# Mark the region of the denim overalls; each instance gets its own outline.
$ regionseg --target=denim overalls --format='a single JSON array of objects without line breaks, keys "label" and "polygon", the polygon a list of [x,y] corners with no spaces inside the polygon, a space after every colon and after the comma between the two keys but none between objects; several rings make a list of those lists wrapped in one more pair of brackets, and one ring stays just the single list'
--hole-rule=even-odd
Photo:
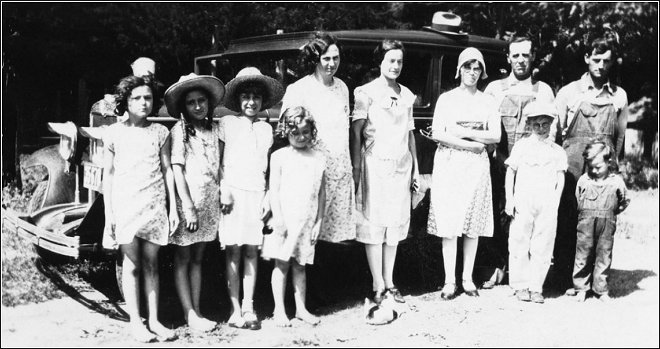
[{"label": "denim overalls", "polygon": [[568,128],[563,145],[568,157],[569,166],[568,171],[577,180],[583,173],[584,162],[582,153],[592,138],[598,137],[602,137],[610,147],[614,147],[616,139],[617,118],[618,112],[611,99],[607,98],[607,100],[596,102],[581,101],[576,110],[574,118]]},{"label": "denim overalls", "polygon": [[531,134],[531,129],[526,126],[526,118],[522,116],[522,111],[527,104],[535,100],[539,90],[539,83],[532,80],[532,95],[520,95],[506,94],[506,91],[510,89],[508,79],[503,79],[501,82],[501,90],[505,95],[499,107],[499,112],[501,116],[502,124],[502,136],[497,148],[498,158],[502,161],[506,160],[510,154],[512,148],[516,141]]},{"label": "denim overalls", "polygon": [[574,288],[578,291],[588,291],[591,281],[591,288],[596,294],[603,295],[608,293],[607,278],[611,265],[612,257],[613,239],[616,228],[616,215],[619,207],[626,208],[628,201],[625,196],[625,186],[619,176],[612,175],[600,182],[590,179],[586,173],[579,181],[576,195],[578,203],[578,217],[576,251],[573,273],[573,280]]}]

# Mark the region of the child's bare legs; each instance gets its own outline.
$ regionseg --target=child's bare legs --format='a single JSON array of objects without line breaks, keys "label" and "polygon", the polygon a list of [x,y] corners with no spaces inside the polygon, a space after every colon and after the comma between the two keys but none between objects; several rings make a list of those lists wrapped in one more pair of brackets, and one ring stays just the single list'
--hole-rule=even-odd
[{"label": "child's bare legs", "polygon": [[315,325],[320,322],[319,318],[309,313],[306,307],[306,275],[305,266],[300,264],[293,260],[291,265],[293,270],[293,275],[294,297],[296,308],[296,313],[295,317],[310,324]]},{"label": "child's bare legs", "polygon": [[290,326],[289,320],[286,314],[285,305],[285,298],[286,282],[290,264],[284,261],[276,260],[275,265],[272,272],[271,283],[274,301],[274,305],[273,319],[277,325],[285,327]]},{"label": "child's bare legs", "polygon": [[244,316],[249,313],[245,319],[247,321],[257,321],[253,307],[253,296],[256,283],[258,256],[258,248],[254,245],[245,245],[244,261],[243,290],[242,315]]},{"label": "child's bare legs", "polygon": [[173,338],[175,334],[172,330],[168,329],[158,321],[158,305],[159,285],[158,262],[158,253],[160,246],[148,241],[141,241],[142,246],[141,250],[142,254],[142,270],[144,277],[144,285],[147,298],[147,303],[149,315],[148,321],[149,325],[149,329],[164,340],[169,340]]},{"label": "child's bare legs", "polygon": [[123,255],[122,270],[122,289],[126,305],[126,310],[129,316],[131,330],[135,339],[141,342],[149,342],[156,339],[155,335],[148,330],[143,324],[139,312],[140,291],[139,288],[140,265],[139,254],[139,244],[138,240],[134,238],[130,244],[123,244],[119,247]]},{"label": "child's bare legs", "polygon": [[206,331],[212,329],[215,324],[211,321],[202,318],[199,305],[201,293],[201,264],[205,247],[205,243],[199,243],[189,246],[177,246],[175,254],[175,264],[174,268],[175,274],[175,284],[179,298],[183,308],[184,315],[189,326],[196,330]]},{"label": "child's bare legs", "polygon": [[241,315],[239,299],[240,282],[239,279],[239,271],[241,252],[241,246],[233,245],[226,247],[226,270],[227,284],[232,308],[231,309],[231,314],[228,322],[236,324],[240,327],[244,322]]},{"label": "child's bare legs", "polygon": [[474,265],[478,244],[478,238],[470,238],[464,235],[463,240],[463,277],[462,275],[463,283],[463,287],[465,291],[476,291],[476,288],[472,280],[472,276]]},{"label": "child's bare legs", "polygon": [[385,282],[383,278],[383,270],[384,264],[383,255],[383,246],[380,244],[365,244],[365,248],[369,267],[372,277],[372,288],[374,292],[381,292],[385,290]]}]

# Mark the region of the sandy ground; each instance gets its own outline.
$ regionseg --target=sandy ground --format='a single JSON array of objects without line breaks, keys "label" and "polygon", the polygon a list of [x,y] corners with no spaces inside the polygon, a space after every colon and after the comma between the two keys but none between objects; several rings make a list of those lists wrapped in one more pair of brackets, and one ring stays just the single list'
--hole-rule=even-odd
[{"label": "sandy ground", "polygon": [[[1,347],[22,346],[94,347],[161,346],[250,346],[269,347],[273,346],[398,347],[612,347],[659,347],[659,281],[657,227],[654,238],[641,240],[622,234],[616,235],[611,278],[613,300],[607,304],[593,298],[579,304],[571,297],[551,294],[543,305],[518,302],[509,286],[499,286],[491,290],[480,290],[481,298],[472,298],[462,295],[451,301],[441,301],[439,291],[417,294],[405,294],[410,310],[389,325],[371,326],[363,321],[363,308],[358,301],[328,309],[321,309],[322,321],[317,327],[296,321],[291,328],[283,329],[276,327],[271,319],[265,319],[261,331],[240,330],[229,327],[222,321],[215,330],[206,334],[191,333],[185,325],[177,325],[178,340],[167,343],[141,344],[132,340],[125,328],[126,322],[115,319],[107,314],[119,314],[120,306],[109,301],[107,297],[95,290],[82,292],[79,299],[104,311],[96,311],[69,297],[40,303],[13,307],[2,307]],[[655,209],[643,208],[646,212],[658,212],[656,200]],[[650,218],[657,220],[657,213]]]}]

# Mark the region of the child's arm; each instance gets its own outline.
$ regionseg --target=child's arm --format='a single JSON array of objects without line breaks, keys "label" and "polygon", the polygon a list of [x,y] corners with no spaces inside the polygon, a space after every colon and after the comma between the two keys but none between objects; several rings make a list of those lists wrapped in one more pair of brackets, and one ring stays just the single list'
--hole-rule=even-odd
[{"label": "child's arm", "polygon": [[509,166],[507,168],[505,179],[505,199],[506,203],[505,208],[505,213],[508,215],[513,217],[515,212],[514,193],[514,186],[515,180],[516,170]]},{"label": "child's arm", "polygon": [[222,175],[220,181],[220,202],[221,212],[224,214],[228,214],[232,211],[233,205],[233,199],[229,190],[225,187],[224,172],[224,151],[225,145],[224,141],[220,140],[219,143],[219,154],[220,158],[219,173]]},{"label": "child's arm", "polygon": [[103,188],[103,194],[105,210],[105,216],[106,226],[110,226],[112,232],[116,231],[115,230],[115,222],[113,210],[112,193],[113,188],[114,172],[114,158],[115,156],[114,151],[110,150],[106,145],[104,156]]},{"label": "child's arm", "polygon": [[176,163],[172,165],[173,169],[174,179],[177,194],[181,200],[184,216],[186,228],[191,231],[196,231],[198,227],[198,220],[196,207],[194,206],[184,174],[184,165]]},{"label": "child's arm", "polygon": [[618,206],[614,213],[617,214],[617,215],[624,211],[628,206],[630,202],[630,198],[628,198],[627,193],[627,189],[625,183],[621,178],[619,175],[619,187],[617,190]]},{"label": "child's arm", "polygon": [[270,223],[270,227],[275,233],[282,234],[286,230],[281,207],[280,195],[281,173],[281,165],[279,161],[279,157],[277,155],[271,158],[271,164],[269,196],[270,206],[272,212],[272,219]]},{"label": "child's arm", "polygon": [[174,233],[179,223],[179,219],[176,207],[174,176],[173,173],[170,159],[171,151],[171,139],[169,134],[160,150],[161,171],[164,176],[167,194],[169,198],[169,212],[170,234]]}]

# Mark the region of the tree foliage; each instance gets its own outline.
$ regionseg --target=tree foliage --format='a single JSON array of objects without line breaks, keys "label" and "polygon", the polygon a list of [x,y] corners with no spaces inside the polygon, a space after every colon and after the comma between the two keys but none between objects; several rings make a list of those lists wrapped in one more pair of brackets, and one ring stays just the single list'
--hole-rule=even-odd
[{"label": "tree foliage", "polygon": [[503,3],[449,3],[445,2],[423,3],[269,3],[110,3],[3,3],[3,135],[13,135],[18,118],[24,121],[27,135],[45,134],[45,121],[81,121],[93,102],[111,90],[118,79],[130,73],[129,63],[139,56],[153,57],[158,63],[158,77],[166,86],[193,70],[193,58],[206,53],[215,46],[220,49],[236,38],[275,33],[279,29],[289,32],[298,31],[389,28],[417,29],[429,24],[434,11],[450,11],[462,16],[464,30],[473,34],[503,39],[520,34],[528,34],[536,40],[538,77],[558,88],[576,78],[585,70],[583,59],[585,43],[595,36],[607,35],[620,44],[621,63],[616,76],[633,101],[644,95],[651,96],[657,109],[657,80],[658,24],[657,2],[617,3],[579,2]]}]

